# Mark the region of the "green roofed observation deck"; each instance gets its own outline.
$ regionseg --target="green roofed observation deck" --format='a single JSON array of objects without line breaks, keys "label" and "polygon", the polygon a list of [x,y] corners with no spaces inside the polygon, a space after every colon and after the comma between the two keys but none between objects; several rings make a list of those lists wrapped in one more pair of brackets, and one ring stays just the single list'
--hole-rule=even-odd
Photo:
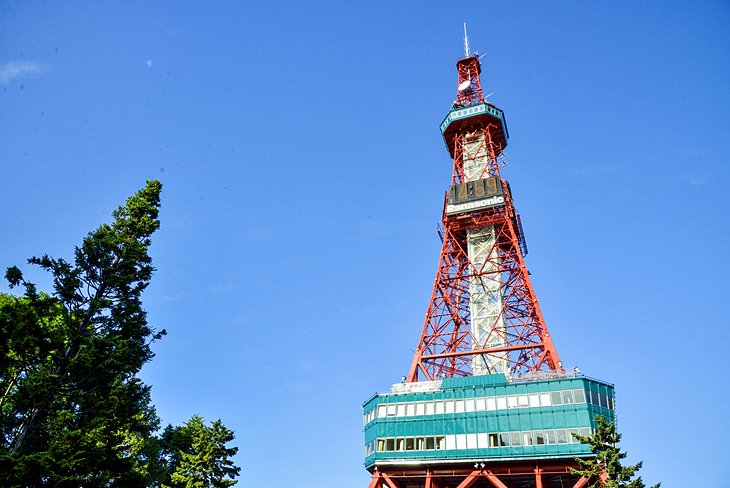
[{"label": "green roofed observation deck", "polygon": [[396,384],[390,393],[376,394],[363,404],[365,455],[365,466],[370,469],[375,465],[394,465],[437,464],[441,462],[521,459],[570,458],[590,455],[587,446],[578,442],[571,434],[589,435],[592,431],[595,416],[603,415],[611,422],[614,418],[614,388],[611,384],[578,375],[548,376],[528,380],[508,379],[503,373],[442,379],[438,381]]},{"label": "green roofed observation deck", "polygon": [[503,111],[492,104],[488,102],[482,102],[470,106],[454,108],[448,113],[440,125],[440,130],[450,154],[453,158],[454,152],[454,146],[453,137],[463,129],[469,126],[482,127],[492,124],[497,127],[495,144],[499,147],[499,153],[506,147],[509,135]]}]

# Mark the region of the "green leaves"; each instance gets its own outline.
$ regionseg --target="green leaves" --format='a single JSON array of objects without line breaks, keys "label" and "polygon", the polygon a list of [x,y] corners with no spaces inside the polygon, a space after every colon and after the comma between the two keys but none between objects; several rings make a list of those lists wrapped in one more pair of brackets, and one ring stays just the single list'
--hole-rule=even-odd
[{"label": "green leaves", "polygon": [[226,428],[220,420],[216,420],[209,428],[200,416],[193,416],[185,425],[176,429],[168,428],[162,438],[176,444],[176,450],[170,464],[171,470],[171,475],[169,488],[221,488],[231,486],[237,483],[236,479],[241,469],[236,467],[230,458],[236,454],[238,448],[234,447],[229,448],[225,445],[234,439],[233,431]]},{"label": "green leaves", "polygon": [[52,293],[38,293],[34,284],[26,281],[19,267],[8,267],[5,276],[12,289],[23,285],[25,292],[22,296],[0,294],[0,486],[137,487],[158,486],[169,481],[173,486],[230,487],[240,470],[230,460],[238,448],[226,448],[234,434],[218,420],[208,427],[200,417],[193,417],[184,427],[167,427],[159,439],[153,434],[159,429],[159,420],[150,399],[150,389],[137,376],[142,366],[154,357],[150,344],[166,333],[154,331],[148,322],[140,299],[155,270],[148,252],[152,234],[159,228],[160,182],[150,181],[112,213],[113,221],[89,233],[75,250],[73,261],[47,256],[29,258],[28,262],[48,272],[54,280]]},{"label": "green leaves", "polygon": [[[640,477],[632,481],[632,479],[642,466],[642,462],[629,466],[623,466],[621,462],[627,455],[619,450],[618,445],[622,435],[616,431],[615,422],[607,422],[604,416],[597,416],[596,421],[596,429],[594,434],[588,436],[574,435],[580,442],[587,444],[595,457],[590,459],[577,458],[576,460],[579,465],[579,469],[571,469],[572,473],[585,477],[592,481],[591,487],[612,488],[645,488],[645,484]],[[659,488],[661,484],[658,484],[651,488]]]},{"label": "green leaves", "polygon": [[18,297],[0,295],[0,347],[4,347],[0,368],[0,459],[6,469],[0,469],[0,484],[4,486],[28,485],[39,486],[65,484],[72,486],[145,486],[147,466],[157,460],[146,456],[145,444],[152,442],[159,422],[149,398],[149,389],[136,376],[142,366],[154,356],[149,345],[160,336],[148,325],[140,294],[147,286],[154,270],[148,252],[151,234],[160,226],[158,220],[160,183],[152,180],[113,213],[114,221],[88,234],[75,250],[73,262],[44,255],[27,261],[47,271],[53,278],[52,294],[37,293],[35,285],[26,281],[18,267],[9,267],[5,275],[11,287],[25,286],[25,295]]}]

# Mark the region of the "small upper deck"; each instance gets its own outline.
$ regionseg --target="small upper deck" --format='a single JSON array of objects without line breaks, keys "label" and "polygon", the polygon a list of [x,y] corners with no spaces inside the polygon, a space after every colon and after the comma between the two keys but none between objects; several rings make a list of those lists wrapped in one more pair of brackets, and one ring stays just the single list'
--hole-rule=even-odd
[{"label": "small upper deck", "polygon": [[464,129],[468,130],[470,127],[485,126],[491,124],[495,126],[494,135],[495,140],[493,142],[498,146],[498,153],[502,151],[506,146],[509,135],[503,111],[487,101],[476,104],[464,107],[458,107],[451,110],[446,116],[439,127],[450,154],[453,158],[454,152],[454,145],[453,138],[457,131]]}]

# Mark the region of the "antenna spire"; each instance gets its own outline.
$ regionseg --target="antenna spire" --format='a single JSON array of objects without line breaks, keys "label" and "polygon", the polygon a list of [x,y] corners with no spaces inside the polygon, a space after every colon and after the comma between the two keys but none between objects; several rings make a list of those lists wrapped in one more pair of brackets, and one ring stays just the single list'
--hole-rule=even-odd
[{"label": "antenna spire", "polygon": [[469,43],[467,33],[467,26],[465,21],[464,24],[464,41],[465,57],[469,57],[470,56]]}]

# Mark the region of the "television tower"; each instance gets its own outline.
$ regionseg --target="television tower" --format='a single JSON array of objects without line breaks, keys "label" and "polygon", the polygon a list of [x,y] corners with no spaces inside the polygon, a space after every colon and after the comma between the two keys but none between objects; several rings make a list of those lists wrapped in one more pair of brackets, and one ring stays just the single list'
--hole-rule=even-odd
[{"label": "television tower", "polygon": [[408,381],[490,373],[521,374],[560,369],[561,364],[543,317],[524,262],[526,247],[519,214],[515,209],[510,187],[500,174],[503,163],[502,154],[507,144],[508,133],[503,112],[484,98],[480,77],[481,67],[478,53],[470,53],[465,25],[465,57],[457,61],[457,94],[452,109],[439,127],[453,162],[451,185],[445,199],[441,254],[425,322],[408,376]]},{"label": "television tower", "polygon": [[481,81],[482,70],[479,53],[471,52],[464,25],[464,57],[457,61],[457,97],[439,128],[453,162],[451,181],[444,197],[439,264],[425,320],[408,375],[388,393],[375,394],[363,404],[365,465],[372,475],[369,488],[510,488],[585,487],[589,480],[571,474],[576,458],[592,456],[586,445],[578,443],[573,434],[588,435],[595,426],[595,416],[602,415],[610,421],[614,419],[614,385],[564,370],[546,325],[524,261],[527,247],[509,183],[502,177],[503,153],[509,136],[503,111],[485,99]]}]

